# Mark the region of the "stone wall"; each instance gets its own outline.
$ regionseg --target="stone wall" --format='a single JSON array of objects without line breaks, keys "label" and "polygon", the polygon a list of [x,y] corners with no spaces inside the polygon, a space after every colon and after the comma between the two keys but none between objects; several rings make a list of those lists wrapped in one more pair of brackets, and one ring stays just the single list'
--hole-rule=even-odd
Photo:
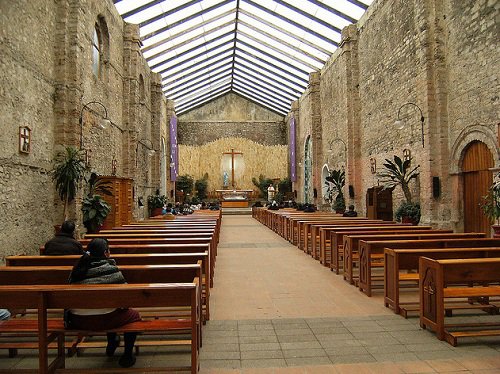
[{"label": "stone wall", "polygon": [[287,157],[287,129],[283,117],[234,93],[230,93],[179,116],[178,121],[179,159],[179,175],[187,174],[193,176],[195,180],[202,178],[204,174],[208,173],[209,190],[223,189],[223,185],[221,164],[223,152],[227,152],[233,149],[242,152],[245,166],[242,174],[237,176],[235,182],[238,189],[256,189],[252,182],[252,178],[258,178],[260,174],[270,178],[284,178],[288,176]]},{"label": "stone wall", "polygon": [[200,145],[212,142],[222,137],[240,137],[248,139],[260,144],[271,145],[282,145],[287,144],[286,129],[282,116],[249,101],[234,93],[230,93],[207,104],[179,116],[178,138],[179,144],[192,145]]},{"label": "stone wall", "polygon": [[[229,152],[231,148],[243,153],[243,161],[244,167],[240,174],[237,170],[235,178],[235,187],[238,189],[249,189],[258,190],[252,183],[252,178],[258,179],[261,174],[268,178],[274,179],[277,178],[283,179],[288,176],[287,161],[287,145],[277,145],[271,146],[259,144],[249,139],[229,137],[225,137],[209,143],[206,143],[200,146],[179,145],[179,175],[183,175],[187,174],[193,176],[195,180],[203,177],[206,172],[209,176],[208,181],[208,191],[211,191],[223,188],[223,170],[221,166],[223,152]],[[231,175],[229,175],[229,184],[231,184]]]},{"label": "stone wall", "polygon": [[[0,127],[0,193],[3,197],[1,205],[0,224],[3,233],[0,237],[0,256],[17,253],[37,253],[37,248],[53,235],[53,224],[59,224],[62,219],[62,206],[49,173],[53,166],[52,161],[57,152],[68,146],[85,149],[90,159],[91,170],[103,175],[113,174],[134,179],[135,216],[140,218],[142,213],[138,211],[137,196],[147,196],[160,187],[163,175],[164,191],[171,185],[160,168],[162,157],[161,136],[168,141],[167,123],[173,112],[172,108],[168,111],[166,99],[161,92],[160,80],[149,68],[140,51],[138,26],[124,23],[111,1],[89,0],[40,0],[35,2],[22,0],[0,2],[0,19],[2,27],[0,68]],[[92,38],[96,23],[100,32],[100,71],[96,77],[92,69]],[[31,130],[31,152],[26,154],[19,152],[19,126],[29,126]],[[81,188],[76,203],[71,206],[71,215],[81,227],[80,200],[85,189]],[[112,124],[103,130],[97,124],[105,116],[105,110],[97,101],[105,107]],[[157,151],[152,157],[147,156],[150,149]]]},{"label": "stone wall", "polygon": [[[319,175],[324,162],[332,168],[344,166],[346,170],[346,185],[352,185],[355,193],[354,201],[358,211],[365,213],[366,189],[379,184],[379,177],[371,172],[370,159],[375,158],[379,172],[384,161],[396,154],[402,156],[405,149],[410,151],[415,163],[421,165],[421,174],[412,187],[414,199],[422,204],[422,222],[460,230],[462,226],[460,165],[463,151],[472,140],[480,140],[487,143],[498,167],[499,159],[497,134],[498,114],[498,91],[499,52],[497,45],[499,7],[493,2],[485,0],[474,2],[441,1],[379,0],[374,2],[359,22],[343,30],[341,45],[321,71],[319,100],[321,120],[321,165],[315,164],[314,174]],[[298,147],[311,132],[315,114],[310,108],[311,93],[307,90],[300,99],[297,143]],[[421,108],[424,119],[423,144],[421,133],[420,110],[411,104],[401,108],[401,118],[406,127],[398,131],[394,125],[400,107],[407,103],[415,103]],[[442,190],[440,198],[432,198],[432,179],[435,175],[440,177]],[[392,194],[395,209],[403,198],[400,188]],[[321,180],[314,178],[315,187],[321,190]],[[297,185],[301,197],[303,186],[299,180]],[[344,151],[342,141],[346,143],[347,158]],[[303,157],[299,148],[298,157]]]}]

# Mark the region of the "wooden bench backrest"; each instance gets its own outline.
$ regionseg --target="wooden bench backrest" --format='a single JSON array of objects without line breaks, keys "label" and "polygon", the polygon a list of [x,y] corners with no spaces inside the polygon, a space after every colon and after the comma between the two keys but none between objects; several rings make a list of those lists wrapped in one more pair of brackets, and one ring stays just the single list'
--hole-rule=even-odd
[{"label": "wooden bench backrest", "polygon": [[[201,277],[201,261],[197,264],[171,265],[129,265],[119,266],[124,277],[128,283],[192,283],[194,279]],[[17,266],[15,267],[0,267],[0,285],[61,284],[68,284],[68,280],[72,267],[68,266],[26,267]]]},{"label": "wooden bench backrest", "polygon": [[153,233],[146,233],[148,234],[130,232],[122,233],[111,233],[107,234],[103,233],[93,234],[86,234],[84,239],[81,241],[88,240],[95,238],[107,238],[109,242],[110,240],[130,239],[150,239],[152,240],[157,239],[159,240],[165,238],[190,238],[205,237],[209,237],[213,234],[213,230],[209,231],[200,231],[192,232],[180,231],[176,231],[161,233],[157,232]]},{"label": "wooden bench backrest", "polygon": [[[360,245],[368,243],[373,250],[380,248],[380,243],[392,241],[403,242],[413,242],[422,240],[443,239],[468,239],[485,238],[485,233],[443,233],[431,234],[413,233],[415,234],[401,233],[403,234],[383,235],[376,235],[372,234],[366,235],[354,235],[348,236],[344,235],[344,244],[345,246],[348,239],[352,249],[357,250]],[[390,244],[385,247],[391,247]],[[383,246],[381,250],[382,252],[384,247]]]},{"label": "wooden bench backrest", "polygon": [[432,269],[436,271],[436,281],[439,286],[441,278],[444,285],[471,283],[495,283],[500,282],[500,258],[461,259],[455,259],[437,260],[426,257],[420,257],[419,266],[421,277],[429,276],[428,269]]},{"label": "wooden bench backrest", "polygon": [[145,307],[196,306],[196,290],[198,286],[198,278],[195,282],[187,283],[126,284],[72,285],[65,284],[53,285],[24,285],[12,286],[0,285],[0,298],[3,307],[10,309],[31,309],[40,307],[61,309],[70,308],[90,308]]},{"label": "wooden bench backrest", "polygon": [[[136,253],[140,254],[155,253],[180,253],[199,252],[210,251],[210,245],[206,239],[195,238],[188,243],[182,243],[186,240],[169,240],[168,244],[144,244],[140,243],[130,244],[110,244],[109,247],[110,251],[113,256],[120,253],[127,254],[131,254]],[[40,255],[43,255],[45,250],[43,246],[39,248],[40,252]],[[86,248],[87,243],[82,243],[84,248]]]},{"label": "wooden bench backrest", "polygon": [[479,247],[500,247],[500,239],[486,238],[443,238],[439,239],[404,240],[380,241],[367,241],[371,247],[371,249],[384,248],[412,249],[425,248],[456,248]]},{"label": "wooden bench backrest", "polygon": [[[113,259],[115,259],[118,265],[145,265],[178,264],[190,264],[195,263],[199,260],[208,259],[208,251],[203,252],[191,253],[168,253],[138,254],[121,254],[113,255]],[[6,257],[6,266],[73,266],[81,256],[75,255],[67,255],[65,256],[10,256]]]},{"label": "wooden bench backrest", "polygon": [[[384,249],[385,257],[385,261],[388,266],[391,261],[398,266],[398,270],[411,270],[418,269],[419,263],[419,257],[423,256],[430,258],[435,259],[478,258],[500,257],[500,247],[492,247],[482,248],[471,247],[467,248],[440,248],[418,249],[396,249],[386,248]],[[389,257],[396,258],[397,256],[397,262],[394,260],[389,260]]]}]

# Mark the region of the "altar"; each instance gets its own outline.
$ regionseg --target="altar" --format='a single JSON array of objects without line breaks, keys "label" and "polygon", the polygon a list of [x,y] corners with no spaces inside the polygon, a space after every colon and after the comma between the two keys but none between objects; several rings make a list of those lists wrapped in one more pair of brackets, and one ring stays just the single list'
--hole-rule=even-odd
[{"label": "altar", "polygon": [[221,207],[232,208],[245,208],[249,207],[249,200],[248,195],[254,191],[250,190],[216,190],[217,193],[221,202]]}]

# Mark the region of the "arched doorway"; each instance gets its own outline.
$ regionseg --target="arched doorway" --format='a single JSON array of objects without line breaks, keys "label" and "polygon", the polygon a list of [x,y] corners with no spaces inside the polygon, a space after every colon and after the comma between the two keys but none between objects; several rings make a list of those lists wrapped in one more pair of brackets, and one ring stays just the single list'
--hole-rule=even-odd
[{"label": "arched doorway", "polygon": [[464,214],[464,232],[484,232],[490,234],[491,228],[491,224],[483,212],[480,206],[483,196],[487,195],[488,190],[492,183],[492,173],[489,169],[494,166],[493,156],[487,146],[483,142],[477,141],[472,141],[465,150],[462,163]]},{"label": "arched doorway", "polygon": [[312,145],[312,141],[311,136],[308,136],[305,143],[304,164],[304,203],[312,203]]}]

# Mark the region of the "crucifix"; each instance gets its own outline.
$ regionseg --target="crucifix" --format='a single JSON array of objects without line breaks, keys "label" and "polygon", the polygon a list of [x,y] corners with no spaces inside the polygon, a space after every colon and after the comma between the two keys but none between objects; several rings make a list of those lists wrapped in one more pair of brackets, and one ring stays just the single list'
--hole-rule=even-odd
[{"label": "crucifix", "polygon": [[223,155],[231,155],[231,184],[234,190],[235,186],[234,178],[235,174],[234,170],[235,168],[235,155],[240,154],[240,155],[244,154],[242,152],[238,152],[233,149],[231,149],[231,152],[223,152]]}]

